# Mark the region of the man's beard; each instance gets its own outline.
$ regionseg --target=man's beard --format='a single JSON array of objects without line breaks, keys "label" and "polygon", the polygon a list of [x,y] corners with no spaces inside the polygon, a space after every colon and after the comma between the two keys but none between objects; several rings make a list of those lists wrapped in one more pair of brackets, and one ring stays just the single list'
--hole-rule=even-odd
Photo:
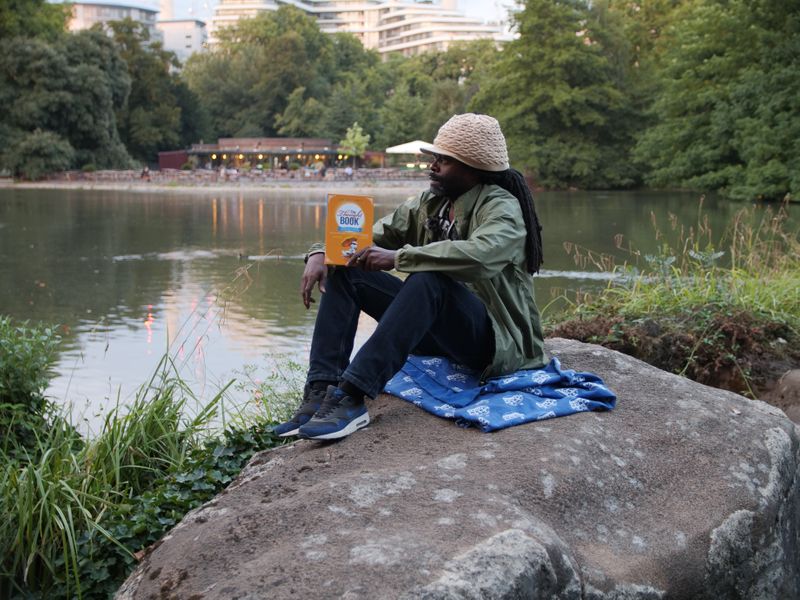
[{"label": "man's beard", "polygon": [[430,179],[430,191],[434,194],[440,196],[448,197],[449,191],[449,187],[447,184],[446,180],[443,180],[431,174]]}]

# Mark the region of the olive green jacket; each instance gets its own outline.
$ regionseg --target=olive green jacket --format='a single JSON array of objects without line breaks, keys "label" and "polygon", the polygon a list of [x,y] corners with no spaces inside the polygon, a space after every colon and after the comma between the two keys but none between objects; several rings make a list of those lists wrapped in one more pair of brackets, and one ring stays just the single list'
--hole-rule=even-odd
[{"label": "olive green jacket", "polygon": [[[429,219],[435,218],[447,199],[427,191],[409,200],[374,225],[373,238],[375,245],[396,251],[394,268],[401,272],[442,272],[463,283],[479,297],[487,308],[493,327],[495,346],[493,361],[482,374],[482,379],[509,373],[525,368],[540,368],[546,363],[540,315],[534,299],[532,276],[526,272],[525,248],[526,230],[518,200],[503,188],[493,185],[478,185],[458,198],[454,204],[457,240],[434,241],[436,235],[425,226]],[[320,251],[322,247],[315,245],[309,253]]]}]

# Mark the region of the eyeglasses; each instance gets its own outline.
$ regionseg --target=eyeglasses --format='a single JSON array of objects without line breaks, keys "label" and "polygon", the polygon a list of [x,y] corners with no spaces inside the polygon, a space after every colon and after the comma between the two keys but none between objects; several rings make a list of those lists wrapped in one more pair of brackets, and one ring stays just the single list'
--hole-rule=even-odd
[{"label": "eyeglasses", "polygon": [[432,166],[435,164],[439,163],[440,164],[450,159],[450,157],[445,155],[435,154],[437,153],[431,153],[431,157],[430,164]]}]

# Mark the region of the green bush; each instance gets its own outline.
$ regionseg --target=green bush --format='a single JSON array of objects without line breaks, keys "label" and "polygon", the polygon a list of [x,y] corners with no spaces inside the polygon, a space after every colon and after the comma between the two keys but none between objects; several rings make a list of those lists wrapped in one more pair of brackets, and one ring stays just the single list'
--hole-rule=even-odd
[{"label": "green bush", "polygon": [[35,447],[37,433],[45,429],[52,408],[44,393],[51,375],[50,370],[55,359],[57,346],[61,339],[52,328],[31,326],[26,323],[16,326],[8,317],[0,317],[0,439],[0,451],[11,453],[17,452],[19,448],[31,449]]},{"label": "green bush", "polygon": [[280,370],[263,382],[249,377],[239,385],[251,399],[243,405],[224,406],[224,395],[232,381],[202,406],[182,379],[169,355],[164,355],[149,380],[143,384],[130,404],[113,406],[96,436],[89,440],[80,435],[65,413],[57,411],[44,395],[59,338],[51,328],[16,325],[9,318],[0,318],[0,533],[0,598],[57,599],[109,598],[136,564],[136,558],[191,510],[220,492],[237,474],[255,452],[285,441],[270,434],[268,425],[299,393],[293,371]]},{"label": "green bush", "polygon": [[[264,419],[256,419],[257,424],[230,426],[222,436],[214,422],[218,415],[241,424],[239,414],[227,415],[222,403],[226,385],[196,413],[188,409],[199,404],[178,373],[171,359],[166,354],[130,405],[118,405],[109,412],[97,437],[89,440],[82,438],[64,415],[53,412],[48,421],[30,429],[30,447],[14,447],[13,442],[4,442],[16,452],[0,453],[0,579],[0,598],[109,598],[135,565],[135,556],[163,536],[188,511],[200,505],[224,488],[255,452],[284,441],[270,434]],[[5,321],[7,345],[15,359],[29,365],[24,348],[45,345],[46,335],[34,336],[29,329],[14,329]],[[31,393],[41,392],[48,361],[39,361],[40,368],[14,378],[15,386]]]},{"label": "green bush", "polygon": [[82,172],[88,173],[97,171],[96,165],[92,163],[87,163],[81,168]]},{"label": "green bush", "polygon": [[75,155],[74,150],[67,140],[54,133],[37,129],[32,133],[26,134],[10,147],[6,155],[6,165],[15,175],[31,180],[38,180],[50,173],[67,170],[74,161]]}]

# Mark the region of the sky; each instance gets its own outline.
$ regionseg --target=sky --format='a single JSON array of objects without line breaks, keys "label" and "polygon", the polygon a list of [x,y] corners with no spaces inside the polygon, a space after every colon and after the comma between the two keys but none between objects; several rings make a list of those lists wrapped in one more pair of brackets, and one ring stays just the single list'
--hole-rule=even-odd
[{"label": "sky", "polygon": [[[503,6],[513,5],[513,0],[458,0],[459,9],[463,11],[469,16],[475,17],[484,20],[498,20],[505,17],[506,12]],[[202,20],[209,21],[212,15],[216,0],[173,0],[174,18],[196,18]],[[158,0],[145,0],[148,4],[159,5]]]}]

